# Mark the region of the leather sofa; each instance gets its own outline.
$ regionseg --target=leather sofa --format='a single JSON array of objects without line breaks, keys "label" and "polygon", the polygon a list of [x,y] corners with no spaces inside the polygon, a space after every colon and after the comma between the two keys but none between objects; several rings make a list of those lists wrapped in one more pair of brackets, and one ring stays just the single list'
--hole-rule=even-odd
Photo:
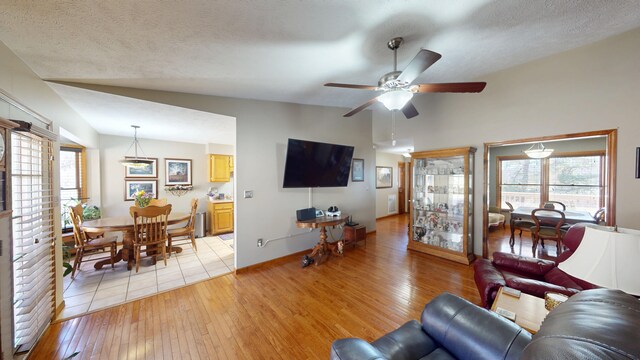
[{"label": "leather sofa", "polygon": [[640,301],[633,297],[618,290],[595,289],[581,292],[549,313],[537,334],[533,336],[514,323],[452,294],[444,293],[426,305],[421,317],[421,324],[414,320],[370,343],[357,338],[341,339],[333,342],[330,355],[332,360],[362,360],[391,359],[397,360],[430,359],[627,359],[640,359],[640,342],[637,337],[640,326]]},{"label": "leather sofa", "polygon": [[583,290],[597,288],[597,286],[569,275],[557,268],[557,264],[569,258],[580,244],[584,233],[584,225],[577,224],[570,227],[563,239],[563,243],[568,249],[561,253],[555,261],[520,256],[509,253],[495,252],[492,261],[485,259],[479,259],[474,262],[474,279],[480,294],[483,307],[490,309],[500,287],[506,286],[520,290],[525,293],[542,298],[545,292],[555,292],[571,296]]}]

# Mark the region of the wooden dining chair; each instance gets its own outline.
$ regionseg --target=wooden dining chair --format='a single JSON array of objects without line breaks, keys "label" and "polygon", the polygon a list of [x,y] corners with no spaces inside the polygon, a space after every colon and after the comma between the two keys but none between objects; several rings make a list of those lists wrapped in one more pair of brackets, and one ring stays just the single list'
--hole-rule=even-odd
[{"label": "wooden dining chair", "polygon": [[159,199],[150,199],[148,206],[157,206],[159,207],[166,206],[168,203],[166,198],[163,198]]},{"label": "wooden dining chair", "polygon": [[566,205],[561,202],[557,201],[546,201],[543,206],[543,208],[548,209],[553,209],[557,210],[566,211]]},{"label": "wooden dining chair", "polygon": [[[81,224],[84,220],[83,211],[84,210],[81,203],[76,204],[78,205],[73,206],[69,206],[69,214],[73,222],[73,218],[78,217],[80,218],[80,222]],[[104,236],[104,232],[93,232],[85,231],[86,236],[90,239],[93,239]]]},{"label": "wooden dining chair", "polygon": [[[531,216],[536,226],[532,228],[533,251],[534,255],[539,241],[544,249],[544,240],[555,240],[557,243],[558,254],[562,252],[562,239],[565,232],[562,228],[565,223],[565,215],[562,211],[553,209],[543,208],[539,208],[532,211]],[[543,220],[536,214],[540,212],[547,213],[555,213],[558,217],[551,220]]]},{"label": "wooden dining chair", "polygon": [[133,241],[134,253],[136,264],[136,272],[139,271],[141,252],[143,246],[147,257],[150,256],[157,261],[158,252],[161,252],[166,267],[167,263],[166,248],[168,237],[167,229],[168,221],[168,217],[171,211],[171,205],[161,206],[163,207],[149,206],[143,208],[132,206],[130,210],[134,220],[134,237]]},{"label": "wooden dining chair", "polygon": [[81,265],[85,260],[84,256],[109,251],[109,256],[94,258],[85,261],[95,261],[109,259],[111,260],[111,267],[114,268],[117,246],[117,236],[105,237],[102,236],[94,239],[90,239],[81,227],[82,219],[79,215],[71,216],[72,220],[74,240],[76,253],[72,270],[72,278],[74,278],[77,270],[79,270]]},{"label": "wooden dining chair", "polygon": [[[522,237],[522,232],[523,230],[531,232],[532,227],[536,225],[532,220],[526,219],[514,219],[511,214],[511,220],[510,225],[512,226],[509,244],[512,248],[515,244],[515,230],[520,230],[519,236]],[[510,215],[514,210],[513,205],[509,202],[505,202],[509,209]]]},{"label": "wooden dining chair", "polygon": [[184,238],[184,240],[190,241],[194,251],[197,251],[197,247],[195,239],[195,219],[198,203],[198,199],[194,198],[191,202],[191,211],[189,219],[187,223],[184,227],[169,229],[168,234],[169,252],[169,256],[171,256],[173,245],[177,244],[175,241],[177,239]]}]

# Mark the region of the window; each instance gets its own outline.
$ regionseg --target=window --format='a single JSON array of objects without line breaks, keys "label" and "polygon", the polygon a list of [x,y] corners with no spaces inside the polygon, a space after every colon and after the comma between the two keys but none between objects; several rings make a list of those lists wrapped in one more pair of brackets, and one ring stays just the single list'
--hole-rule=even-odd
[{"label": "window", "polygon": [[499,171],[500,187],[498,193],[502,200],[501,203],[503,208],[507,208],[506,202],[510,202],[515,208],[522,206],[538,207],[539,205],[542,192],[542,186],[541,161],[537,159],[522,158],[524,159],[502,160],[498,160],[500,172]]},{"label": "window", "polygon": [[549,191],[548,200],[559,201],[566,205],[567,208],[588,211],[593,213],[603,206],[603,180],[602,176],[603,156],[577,156],[575,157],[555,157],[549,159]]},{"label": "window", "polygon": [[558,154],[545,159],[531,159],[524,156],[506,156],[497,158],[498,184],[498,197],[497,201],[503,208],[507,207],[506,202],[510,202],[515,208],[521,206],[538,207],[547,201],[558,201],[564,203],[568,209],[588,211],[592,214],[604,206],[604,152],[593,152]]},{"label": "window", "polygon": [[72,225],[70,221],[68,207],[76,205],[79,201],[82,202],[86,201],[86,172],[85,149],[82,147],[67,145],[60,146],[60,195],[62,219],[62,226],[63,232],[68,232],[72,231]]}]

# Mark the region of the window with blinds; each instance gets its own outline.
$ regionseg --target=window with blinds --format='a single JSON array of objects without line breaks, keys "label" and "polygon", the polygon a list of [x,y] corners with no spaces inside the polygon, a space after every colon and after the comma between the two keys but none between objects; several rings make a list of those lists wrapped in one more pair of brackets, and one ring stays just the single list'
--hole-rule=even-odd
[{"label": "window with blinds", "polygon": [[53,262],[54,248],[54,219],[52,177],[52,142],[30,134],[13,132],[11,136],[12,162],[12,178],[13,238],[13,270],[14,344],[16,352],[26,351],[30,349],[50,322],[54,309],[54,296],[53,292],[54,280]]}]

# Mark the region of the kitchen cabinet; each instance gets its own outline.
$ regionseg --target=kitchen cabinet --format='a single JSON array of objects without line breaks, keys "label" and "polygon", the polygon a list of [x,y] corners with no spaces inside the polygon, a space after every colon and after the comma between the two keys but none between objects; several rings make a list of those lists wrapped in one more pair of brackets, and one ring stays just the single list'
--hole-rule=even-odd
[{"label": "kitchen cabinet", "polygon": [[411,168],[411,184],[410,188],[412,200],[408,249],[419,251],[434,255],[465,264],[469,264],[474,259],[473,248],[473,182],[474,156],[476,149],[472,147],[418,152],[412,153]]},{"label": "kitchen cabinet", "polygon": [[209,210],[210,216],[211,231],[212,235],[227,233],[234,231],[234,223],[233,218],[234,206],[233,202],[209,202],[208,206]]},{"label": "kitchen cabinet", "polygon": [[209,182],[230,182],[231,173],[233,170],[233,156],[229,155],[209,154]]}]

